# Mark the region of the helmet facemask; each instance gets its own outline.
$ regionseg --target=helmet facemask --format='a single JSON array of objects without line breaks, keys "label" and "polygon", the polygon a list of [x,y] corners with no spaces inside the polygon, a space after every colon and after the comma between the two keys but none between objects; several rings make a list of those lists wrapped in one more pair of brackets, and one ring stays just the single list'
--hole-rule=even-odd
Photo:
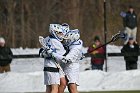
[{"label": "helmet facemask", "polygon": [[49,30],[52,36],[54,36],[57,40],[62,41],[64,37],[63,30],[62,31],[62,26],[58,24],[50,24],[50,30]]},{"label": "helmet facemask", "polygon": [[69,43],[70,44],[78,40],[79,40],[80,36],[79,31],[78,29],[73,29],[75,30],[71,30],[64,36],[65,42],[67,45]]},{"label": "helmet facemask", "polygon": [[60,40],[58,41],[62,41],[64,39],[64,35],[63,32],[55,31],[54,31],[56,35],[56,37]]}]

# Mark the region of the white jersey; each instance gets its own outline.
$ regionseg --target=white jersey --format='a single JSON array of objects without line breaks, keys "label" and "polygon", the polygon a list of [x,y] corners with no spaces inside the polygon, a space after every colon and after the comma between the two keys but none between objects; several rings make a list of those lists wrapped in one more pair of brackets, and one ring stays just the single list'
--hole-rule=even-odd
[{"label": "white jersey", "polygon": [[79,68],[79,60],[81,59],[82,55],[82,48],[83,44],[82,40],[79,40],[73,43],[69,46],[69,51],[67,55],[66,54],[66,59],[69,59],[73,62],[66,67],[67,68]]},{"label": "white jersey", "polygon": [[[49,36],[45,38],[46,45],[53,51],[53,55],[57,59],[57,62],[62,59],[63,56],[61,56],[61,55],[64,55],[66,51],[63,46],[61,42],[54,38]],[[55,63],[54,62],[56,61],[51,58],[49,60],[48,58],[45,58],[45,61],[44,61],[44,67],[56,67]],[[59,55],[60,55],[60,56]]]},{"label": "white jersey", "polygon": [[69,51],[67,55],[66,54],[66,58],[71,60],[73,62],[69,64],[70,63],[66,64],[64,71],[69,81],[68,83],[77,83],[75,84],[79,85],[79,60],[81,59],[82,55],[82,48],[83,44],[82,40],[79,40],[73,43],[69,46]]},{"label": "white jersey", "polygon": [[79,61],[82,56],[82,47],[83,43],[82,40],[79,40],[74,42],[70,45],[69,46],[69,52],[66,56],[66,59],[70,59],[72,62],[73,63],[78,62],[78,59]]}]

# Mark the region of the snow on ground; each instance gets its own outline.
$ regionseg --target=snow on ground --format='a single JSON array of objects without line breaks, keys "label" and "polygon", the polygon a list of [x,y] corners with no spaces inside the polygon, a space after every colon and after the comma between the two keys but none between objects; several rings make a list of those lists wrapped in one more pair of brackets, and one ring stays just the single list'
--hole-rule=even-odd
[{"label": "snow on ground", "polygon": [[[80,73],[80,85],[78,88],[79,91],[96,91],[113,90],[139,90],[140,88],[140,79],[139,81],[140,74],[140,70],[126,71],[113,73],[100,71],[96,70],[92,71],[93,70],[89,70]],[[22,73],[12,72],[1,74],[0,75],[0,92],[43,92],[45,91],[45,87],[43,84],[43,72],[41,71],[38,71],[34,72]]]},{"label": "snow on ground", "polygon": [[38,54],[39,52],[39,48],[27,48],[23,49],[21,46],[20,48],[12,49],[11,49],[14,55],[21,55],[24,54],[22,55],[34,54]]},{"label": "snow on ground", "polygon": [[36,71],[38,72],[32,72],[28,73],[30,72],[25,73],[9,72],[8,73],[0,74],[0,92],[41,92],[45,91],[45,86],[43,84],[43,72],[39,71],[41,72]]},{"label": "snow on ground", "polygon": [[[138,69],[139,70],[125,71],[125,65],[123,57],[108,57],[108,72],[95,70],[89,70],[85,71],[85,69],[90,68],[90,57],[86,58],[85,58],[81,61],[80,62],[81,66],[80,67],[80,85],[78,88],[79,91],[92,91],[116,90],[139,90],[140,88],[140,78],[139,80],[140,74],[140,58],[139,56]],[[27,58],[23,59],[13,59],[11,66],[11,72],[0,74],[0,92],[43,92],[45,91],[45,87],[43,83],[44,79],[43,74],[43,59],[41,58]],[[17,49],[12,49],[12,50],[15,55],[22,54],[37,54],[39,49],[30,49],[28,48],[24,49],[21,48]],[[120,52],[121,46],[108,45],[107,47],[108,47],[107,51],[110,52]],[[87,50],[87,48],[83,48],[84,52],[85,54]]]},{"label": "snow on ground", "polygon": [[109,73],[101,71],[95,70],[94,71],[90,70],[91,71],[87,71],[80,73],[80,85],[78,89],[80,90],[78,91],[93,91],[97,90],[95,91],[102,90],[139,90],[140,88],[140,79],[139,81],[140,74],[140,70],[127,71],[112,73],[109,72]]},{"label": "snow on ground", "polygon": [[122,46],[109,45],[107,45],[107,52],[110,53],[120,53],[121,51]]}]

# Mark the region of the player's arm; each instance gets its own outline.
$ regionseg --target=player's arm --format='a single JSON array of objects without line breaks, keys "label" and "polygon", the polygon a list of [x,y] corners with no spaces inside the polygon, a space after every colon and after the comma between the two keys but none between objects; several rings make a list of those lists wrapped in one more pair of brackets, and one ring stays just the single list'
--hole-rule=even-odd
[{"label": "player's arm", "polygon": [[76,61],[81,59],[82,55],[82,46],[83,44],[81,40],[80,42],[76,43],[75,44],[71,46],[69,53],[66,55],[66,59],[70,60],[72,62],[76,62]]}]

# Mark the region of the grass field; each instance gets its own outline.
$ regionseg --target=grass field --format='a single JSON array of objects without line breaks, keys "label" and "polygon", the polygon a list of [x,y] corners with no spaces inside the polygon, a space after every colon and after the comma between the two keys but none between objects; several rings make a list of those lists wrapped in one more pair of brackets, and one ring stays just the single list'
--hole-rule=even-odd
[{"label": "grass field", "polygon": [[[140,90],[136,90],[134,91],[99,91],[87,92],[78,92],[81,93],[140,93]],[[28,93],[46,93],[44,92],[25,92]],[[70,92],[66,92],[64,93],[68,93]]]},{"label": "grass field", "polygon": [[79,92],[82,93],[140,93],[140,91],[95,91],[93,92]]},{"label": "grass field", "polygon": [[82,93],[140,93],[140,91],[96,91],[94,92],[79,92]]}]

